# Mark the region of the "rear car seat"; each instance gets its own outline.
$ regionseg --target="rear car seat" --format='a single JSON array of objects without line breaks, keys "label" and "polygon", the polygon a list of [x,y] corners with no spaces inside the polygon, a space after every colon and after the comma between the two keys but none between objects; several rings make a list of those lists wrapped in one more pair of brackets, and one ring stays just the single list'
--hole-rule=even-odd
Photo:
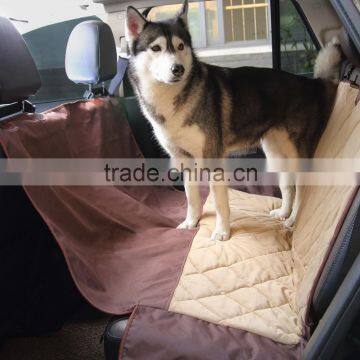
[{"label": "rear car seat", "polygon": [[[360,247],[360,190],[357,195],[349,211],[339,234],[328,257],[312,299],[311,319],[313,319],[315,332],[305,349],[305,359],[331,359],[334,355],[337,348],[345,339],[352,325],[359,318],[360,304],[360,278],[359,265],[360,257],[359,253]],[[111,318],[104,332],[104,348],[106,360],[113,360],[118,359],[120,345],[129,317],[123,316]],[[354,351],[360,351],[359,347]]]},{"label": "rear car seat", "polygon": [[[360,262],[360,194],[359,190],[348,212],[341,228],[324,265],[321,275],[317,281],[317,285],[313,293],[311,304],[312,335],[305,349],[304,358],[309,359],[331,359],[340,354],[336,354],[337,348],[350,348],[349,341],[353,344],[351,350],[359,355],[360,351],[359,345],[355,345],[359,340],[359,335],[352,326],[359,320],[360,302],[360,274],[359,270]],[[128,320],[125,316],[112,318],[104,332],[104,347],[107,360],[118,358],[121,339],[123,338]],[[149,339],[144,339],[145,344]],[[349,333],[353,339],[349,339]]]}]

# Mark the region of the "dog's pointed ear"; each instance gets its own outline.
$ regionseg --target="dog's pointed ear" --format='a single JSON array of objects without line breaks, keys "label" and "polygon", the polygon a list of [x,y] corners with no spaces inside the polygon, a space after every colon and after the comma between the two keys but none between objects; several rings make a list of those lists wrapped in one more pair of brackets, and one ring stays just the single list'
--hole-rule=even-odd
[{"label": "dog's pointed ear", "polygon": [[177,14],[177,18],[182,22],[185,27],[188,27],[188,10],[189,6],[188,4],[188,0],[184,0],[183,4],[181,8]]},{"label": "dog's pointed ear", "polygon": [[125,37],[128,42],[131,42],[138,38],[144,27],[147,22],[147,21],[134,7],[130,6],[127,9],[126,20],[125,33]]}]

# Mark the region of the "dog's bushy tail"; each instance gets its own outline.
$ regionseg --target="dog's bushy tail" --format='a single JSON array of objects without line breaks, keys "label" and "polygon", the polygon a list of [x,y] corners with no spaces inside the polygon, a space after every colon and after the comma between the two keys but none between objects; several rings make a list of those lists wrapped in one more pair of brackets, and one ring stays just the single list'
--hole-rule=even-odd
[{"label": "dog's bushy tail", "polygon": [[343,54],[340,45],[339,38],[335,37],[320,51],[316,59],[314,70],[314,77],[332,81],[336,83],[340,82],[340,70]]}]

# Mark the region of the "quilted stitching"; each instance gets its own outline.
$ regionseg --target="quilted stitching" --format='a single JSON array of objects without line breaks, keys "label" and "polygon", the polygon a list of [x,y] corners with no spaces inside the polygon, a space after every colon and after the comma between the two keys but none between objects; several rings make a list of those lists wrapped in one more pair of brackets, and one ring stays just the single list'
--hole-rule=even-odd
[{"label": "quilted stitching", "polygon": [[[231,211],[231,240],[215,243],[210,240],[210,235],[215,225],[215,217],[213,199],[209,196],[204,207],[204,214],[200,222],[200,229],[195,237],[180,279],[168,310],[189,315],[219,324],[247,330],[286,344],[297,344],[304,333],[304,320],[312,287],[338,223],[353,191],[353,187],[313,187],[304,188],[303,201],[293,235],[281,223],[268,216],[269,211],[280,206],[280,199],[229,190],[229,196]],[[345,106],[354,103],[357,91],[341,83],[332,117],[317,150],[316,157],[330,158],[335,157],[349,158],[360,155],[360,121],[360,107]]]},{"label": "quilted stitching", "polygon": [[[230,241],[215,243],[209,240],[214,219],[213,202],[210,197],[206,202],[200,229],[196,235],[179,283],[170,306],[170,310],[198,317],[208,321],[230,326],[244,328],[252,327],[254,332],[265,336],[268,328],[286,343],[294,343],[300,340],[301,330],[296,323],[296,315],[292,308],[293,300],[291,254],[291,239],[289,231],[283,228],[282,224],[266,215],[273,208],[280,205],[278,199],[248,194],[230,190],[229,194],[233,217],[232,226],[233,231]],[[277,323],[278,318],[282,319],[285,325],[282,331]],[[257,218],[264,216],[260,227]],[[278,295],[272,297],[273,292]]]}]

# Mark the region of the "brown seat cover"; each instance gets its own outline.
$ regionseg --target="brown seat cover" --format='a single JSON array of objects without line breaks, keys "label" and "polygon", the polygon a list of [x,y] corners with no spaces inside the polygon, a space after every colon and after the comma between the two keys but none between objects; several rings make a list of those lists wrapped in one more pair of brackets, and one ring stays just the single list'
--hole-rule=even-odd
[{"label": "brown seat cover", "polygon": [[[138,303],[166,308],[181,272],[183,262],[195,231],[177,231],[176,226],[184,217],[186,202],[183,193],[168,187],[163,187],[65,186],[25,186],[26,192],[36,208],[45,220],[64,253],[75,282],[85,297],[95,306],[103,311],[115,314],[128,313]],[[81,101],[62,106],[42,114],[24,114],[19,118],[0,124],[0,140],[8,158],[135,158],[143,157],[134,140],[121,106],[116,99],[96,99],[88,102]]]}]

